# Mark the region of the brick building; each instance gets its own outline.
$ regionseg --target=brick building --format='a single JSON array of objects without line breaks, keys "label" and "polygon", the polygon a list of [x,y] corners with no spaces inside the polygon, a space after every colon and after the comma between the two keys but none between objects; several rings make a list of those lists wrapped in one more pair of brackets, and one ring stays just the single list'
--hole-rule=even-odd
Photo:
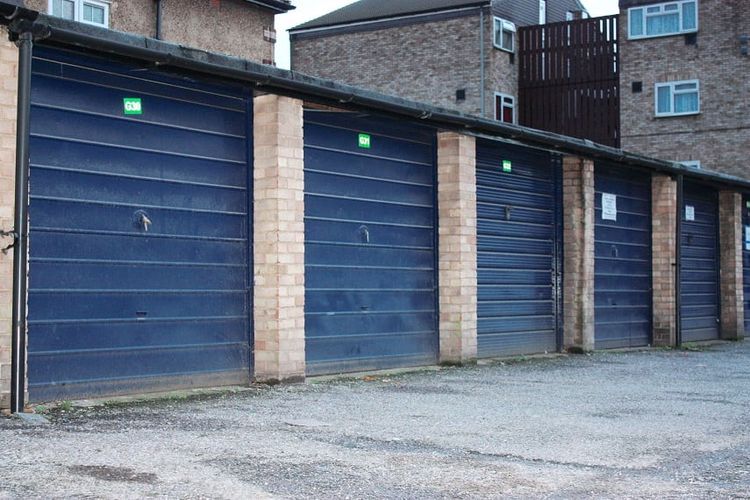
[{"label": "brick building", "polygon": [[271,64],[274,60],[274,47],[275,41],[274,16],[294,8],[288,0],[67,0],[24,0],[28,8],[60,17],[110,29],[156,38],[188,46]]},{"label": "brick building", "polygon": [[622,84],[621,107],[622,147],[669,160],[687,162],[709,169],[750,178],[747,162],[747,149],[750,140],[750,81],[747,77],[750,72],[750,7],[746,0],[697,0],[662,2],[643,0],[620,0],[621,80]]},{"label": "brick building", "polygon": [[293,70],[436,105],[470,114],[517,123],[518,69],[516,55],[518,42],[516,31],[518,27],[562,21],[588,15],[579,0],[410,0],[398,2],[384,2],[377,0],[362,0],[353,4],[291,29],[291,66]]}]

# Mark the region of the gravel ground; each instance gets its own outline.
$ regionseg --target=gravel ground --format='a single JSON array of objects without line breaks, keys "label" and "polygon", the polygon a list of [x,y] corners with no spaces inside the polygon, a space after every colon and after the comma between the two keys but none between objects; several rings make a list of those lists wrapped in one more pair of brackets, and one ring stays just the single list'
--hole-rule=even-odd
[{"label": "gravel ground", "polygon": [[703,351],[653,351],[561,357],[344,380],[321,381],[295,386],[265,387],[186,400],[167,399],[145,403],[51,411],[49,425],[32,426],[17,419],[0,418],[0,498],[43,497],[112,498],[172,497],[189,498],[594,498],[750,498],[750,343],[718,345]]}]

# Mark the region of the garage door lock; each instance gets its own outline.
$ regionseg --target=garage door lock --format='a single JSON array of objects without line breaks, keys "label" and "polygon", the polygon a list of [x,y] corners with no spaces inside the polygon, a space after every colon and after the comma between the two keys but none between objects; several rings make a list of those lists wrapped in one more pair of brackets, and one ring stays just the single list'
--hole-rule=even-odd
[{"label": "garage door lock", "polygon": [[151,220],[146,212],[142,210],[139,210],[134,213],[134,223],[137,228],[141,229],[145,232],[148,232],[150,225],[153,225]]}]

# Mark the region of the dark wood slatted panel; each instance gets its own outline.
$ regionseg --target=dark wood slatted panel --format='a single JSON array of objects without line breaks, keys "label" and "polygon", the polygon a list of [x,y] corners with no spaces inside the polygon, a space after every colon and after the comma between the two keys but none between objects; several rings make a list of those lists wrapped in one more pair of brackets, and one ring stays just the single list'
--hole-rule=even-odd
[{"label": "dark wood slatted panel", "polygon": [[620,147],[619,86],[618,15],[519,28],[519,120],[521,125],[586,139],[609,146]]}]

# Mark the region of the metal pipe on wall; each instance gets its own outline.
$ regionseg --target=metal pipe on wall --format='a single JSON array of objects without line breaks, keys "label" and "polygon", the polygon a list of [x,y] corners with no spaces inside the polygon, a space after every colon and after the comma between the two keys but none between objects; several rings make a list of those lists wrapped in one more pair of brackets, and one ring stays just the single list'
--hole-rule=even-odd
[{"label": "metal pipe on wall", "polygon": [[684,200],[683,184],[684,176],[680,173],[676,179],[677,181],[676,212],[676,232],[675,239],[676,243],[675,256],[675,307],[676,311],[675,330],[675,347],[680,347],[682,343],[681,287],[681,265],[682,249],[681,244],[683,208]]},{"label": "metal pipe on wall", "polygon": [[19,33],[17,44],[19,49],[16,148],[14,232],[15,242],[13,252],[13,304],[12,323],[13,327],[12,342],[11,393],[11,412],[16,413],[23,412],[25,404],[26,370],[27,297],[28,275],[28,206],[29,188],[28,184],[29,162],[30,120],[31,74],[33,43],[33,35],[29,32]]},{"label": "metal pipe on wall", "polygon": [[485,26],[484,28],[485,20],[484,11],[483,7],[479,7],[480,17],[480,92],[480,102],[481,116],[485,118],[486,109],[485,96],[485,82],[486,78],[485,71],[485,43],[484,36]]},{"label": "metal pipe on wall", "polygon": [[156,23],[155,38],[161,40],[162,38],[162,0],[156,0]]}]

